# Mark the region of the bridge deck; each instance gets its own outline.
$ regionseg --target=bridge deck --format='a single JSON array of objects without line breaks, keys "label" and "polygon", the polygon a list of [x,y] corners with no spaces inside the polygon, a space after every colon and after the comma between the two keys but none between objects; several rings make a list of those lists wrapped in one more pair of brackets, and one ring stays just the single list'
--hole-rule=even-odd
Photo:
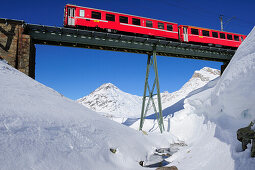
[{"label": "bridge deck", "polygon": [[124,35],[109,33],[69,28],[48,26],[29,24],[25,24],[25,33],[30,35],[36,44],[43,44],[75,47],[96,49],[118,51],[137,53],[148,54],[152,52],[155,47],[157,55],[166,56],[197,59],[225,62],[230,61],[236,50],[225,49],[184,43],[164,40],[145,38],[141,37]]}]

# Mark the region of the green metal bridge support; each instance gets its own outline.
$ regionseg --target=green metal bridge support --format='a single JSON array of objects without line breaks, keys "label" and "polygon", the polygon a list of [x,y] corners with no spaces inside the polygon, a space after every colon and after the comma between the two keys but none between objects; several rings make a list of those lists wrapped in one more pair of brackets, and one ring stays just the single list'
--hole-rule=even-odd
[{"label": "green metal bridge support", "polygon": [[[145,81],[143,98],[141,115],[140,124],[139,130],[142,130],[145,119],[146,116],[149,108],[150,103],[151,103],[157,118],[158,126],[160,130],[161,133],[165,130],[164,127],[163,121],[162,110],[161,100],[159,83],[158,72],[156,54],[156,49],[155,46],[152,54],[154,55],[148,54],[146,73],[146,76]],[[155,73],[155,77],[153,85],[151,89],[150,88],[148,80],[149,78],[150,69],[152,65]],[[155,96],[157,96],[157,98],[158,112],[156,106],[156,105],[153,98]],[[152,94],[154,93],[155,85],[156,87],[156,94]],[[149,93],[147,96],[147,88]],[[146,99],[147,100],[147,104],[144,103],[146,103]]]}]

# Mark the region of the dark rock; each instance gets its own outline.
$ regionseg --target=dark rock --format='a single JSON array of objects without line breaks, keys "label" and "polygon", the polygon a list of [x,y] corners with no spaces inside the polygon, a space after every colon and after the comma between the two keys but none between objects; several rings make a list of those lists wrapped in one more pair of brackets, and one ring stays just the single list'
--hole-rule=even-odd
[{"label": "dark rock", "polygon": [[255,157],[255,135],[252,142],[251,155],[251,157]]},{"label": "dark rock", "polygon": [[247,149],[247,145],[252,143],[251,153],[251,157],[255,157],[255,134],[254,130],[251,129],[251,128],[254,124],[252,121],[247,127],[238,129],[237,134],[237,138],[241,143],[242,141],[242,149],[243,151]]},{"label": "dark rock", "polygon": [[179,169],[175,166],[170,166],[172,167],[160,167],[155,170],[177,170]]},{"label": "dark rock", "polygon": [[113,148],[110,148],[110,151],[115,154],[117,150]]},{"label": "dark rock", "polygon": [[241,143],[242,141],[242,146],[243,152],[246,148],[247,150],[247,144],[250,143],[252,142],[250,141],[254,138],[255,132],[250,128],[255,124],[252,122],[251,121],[250,125],[244,128],[242,128],[238,129],[237,134],[237,138]]}]

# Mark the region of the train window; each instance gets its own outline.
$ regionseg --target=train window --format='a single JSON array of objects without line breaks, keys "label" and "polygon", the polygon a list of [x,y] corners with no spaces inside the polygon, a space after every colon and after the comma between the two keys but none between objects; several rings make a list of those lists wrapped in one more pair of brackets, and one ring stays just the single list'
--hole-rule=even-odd
[{"label": "train window", "polygon": [[81,10],[79,11],[80,17],[84,17],[85,13],[84,10]]},{"label": "train window", "polygon": [[153,27],[153,25],[152,21],[146,20],[146,27]]},{"label": "train window", "polygon": [[136,25],[140,25],[140,19],[134,18],[132,18],[132,24]]},{"label": "train window", "polygon": [[173,26],[171,24],[167,24],[167,30],[169,31],[173,31]]},{"label": "train window", "polygon": [[239,41],[239,36],[235,35],[234,34],[234,39],[235,41]]},{"label": "train window", "polygon": [[68,16],[73,17],[75,16],[75,10],[74,9],[76,8],[68,8]]},{"label": "train window", "polygon": [[101,19],[101,13],[99,12],[92,11],[91,19],[92,18],[97,19]]},{"label": "train window", "polygon": [[233,38],[231,34],[227,34],[227,39],[229,40],[233,40]]},{"label": "train window", "polygon": [[115,21],[115,15],[111,14],[106,14],[106,20],[109,21]]},{"label": "train window", "polygon": [[241,37],[241,41],[243,41],[244,40],[242,36]]},{"label": "train window", "polygon": [[164,29],[164,23],[162,23],[158,22],[158,28],[160,29]]},{"label": "train window", "polygon": [[220,38],[225,39],[226,39],[225,34],[224,33],[220,33]]},{"label": "train window", "polygon": [[198,29],[195,29],[191,28],[191,34],[198,35],[199,35],[199,33]]},{"label": "train window", "polygon": [[119,19],[120,23],[128,23],[128,17],[123,16],[119,16]]},{"label": "train window", "polygon": [[209,36],[209,31],[203,30],[202,31],[202,35],[205,36]]},{"label": "train window", "polygon": [[218,33],[216,32],[212,32],[212,37],[218,38]]}]

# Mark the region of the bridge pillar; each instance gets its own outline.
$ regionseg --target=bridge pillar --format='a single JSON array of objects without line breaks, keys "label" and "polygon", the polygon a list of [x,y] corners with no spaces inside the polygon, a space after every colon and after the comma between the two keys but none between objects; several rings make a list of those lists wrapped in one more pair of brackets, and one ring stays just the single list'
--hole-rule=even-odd
[{"label": "bridge pillar", "polygon": [[[156,51],[154,48],[152,55],[154,56],[151,56],[151,54],[148,55],[146,72],[146,76],[145,81],[143,98],[141,116],[139,130],[142,130],[143,126],[149,107],[150,103],[152,105],[158,122],[158,126],[160,130],[161,134],[165,129],[164,128],[163,120],[162,109],[161,100],[159,83],[158,72],[156,55]],[[148,81],[150,70],[150,69],[152,65],[155,73],[155,78],[153,84],[151,89]],[[157,96],[157,104],[155,104],[154,100],[154,96]],[[155,85],[156,87],[157,92],[155,95],[154,93]],[[149,94],[147,96],[147,90]],[[148,100],[145,99],[149,98],[148,99]],[[147,105],[146,103],[147,100]]]},{"label": "bridge pillar", "polygon": [[228,62],[223,62],[223,65],[221,65],[221,76],[228,65],[230,63]]},{"label": "bridge pillar", "polygon": [[24,33],[23,21],[16,21],[10,20],[0,19],[0,58],[5,59],[8,63],[10,65],[29,76],[32,78],[35,78],[35,45],[34,45],[30,36],[25,34]]}]

